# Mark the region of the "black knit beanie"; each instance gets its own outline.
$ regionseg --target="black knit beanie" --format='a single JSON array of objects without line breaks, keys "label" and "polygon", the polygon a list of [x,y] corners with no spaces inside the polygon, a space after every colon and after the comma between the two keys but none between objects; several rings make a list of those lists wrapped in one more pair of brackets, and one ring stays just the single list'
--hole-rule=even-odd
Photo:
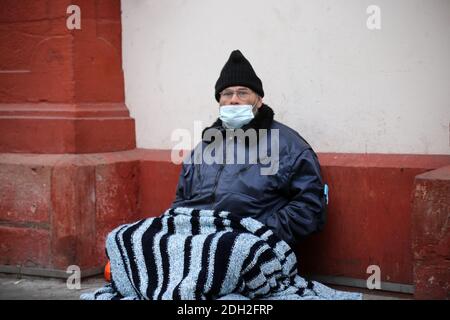
[{"label": "black knit beanie", "polygon": [[215,85],[215,97],[218,102],[220,99],[220,92],[226,88],[232,86],[244,86],[250,88],[260,96],[263,97],[264,93],[262,83],[256,74],[248,60],[245,58],[239,50],[234,50],[231,54],[228,60],[221,71],[220,76]]}]

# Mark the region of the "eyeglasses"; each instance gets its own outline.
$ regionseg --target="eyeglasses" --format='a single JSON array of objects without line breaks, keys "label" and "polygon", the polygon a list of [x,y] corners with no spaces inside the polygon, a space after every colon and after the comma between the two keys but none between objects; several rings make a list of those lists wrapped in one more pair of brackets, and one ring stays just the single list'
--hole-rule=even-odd
[{"label": "eyeglasses", "polygon": [[249,90],[239,90],[235,91],[231,90],[225,90],[220,93],[220,97],[226,100],[231,100],[235,93],[239,99],[242,100],[248,99],[252,92]]}]

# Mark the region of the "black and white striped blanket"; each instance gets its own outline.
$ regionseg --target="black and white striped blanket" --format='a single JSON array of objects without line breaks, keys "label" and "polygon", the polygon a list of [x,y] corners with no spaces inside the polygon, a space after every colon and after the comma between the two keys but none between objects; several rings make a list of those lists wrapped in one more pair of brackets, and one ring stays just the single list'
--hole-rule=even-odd
[{"label": "black and white striped blanket", "polygon": [[196,299],[361,299],[361,294],[338,291],[314,281],[308,281],[297,275],[297,262],[295,254],[288,244],[275,236],[271,230],[253,218],[241,218],[224,211],[201,210],[180,207],[168,209],[161,217],[150,218],[118,227],[109,234],[106,241],[106,251],[111,264],[111,283],[92,293],[83,294],[80,299],[182,299],[187,300]]}]

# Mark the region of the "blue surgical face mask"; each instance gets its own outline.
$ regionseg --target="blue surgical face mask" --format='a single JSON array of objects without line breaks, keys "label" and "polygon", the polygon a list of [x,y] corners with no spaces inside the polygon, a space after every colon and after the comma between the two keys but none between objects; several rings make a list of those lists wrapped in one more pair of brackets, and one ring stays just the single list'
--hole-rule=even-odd
[{"label": "blue surgical face mask", "polygon": [[254,106],[250,105],[225,105],[220,107],[219,113],[219,117],[222,121],[225,128],[234,129],[240,128],[246,124],[247,124],[254,118],[253,109]]}]

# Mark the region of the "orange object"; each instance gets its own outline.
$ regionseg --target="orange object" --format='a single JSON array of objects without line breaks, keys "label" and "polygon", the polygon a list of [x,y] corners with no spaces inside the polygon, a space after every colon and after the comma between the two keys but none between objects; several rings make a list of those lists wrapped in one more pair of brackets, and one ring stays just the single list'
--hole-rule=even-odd
[{"label": "orange object", "polygon": [[111,261],[108,261],[104,269],[104,277],[106,281],[110,282],[111,280],[110,262]]}]

